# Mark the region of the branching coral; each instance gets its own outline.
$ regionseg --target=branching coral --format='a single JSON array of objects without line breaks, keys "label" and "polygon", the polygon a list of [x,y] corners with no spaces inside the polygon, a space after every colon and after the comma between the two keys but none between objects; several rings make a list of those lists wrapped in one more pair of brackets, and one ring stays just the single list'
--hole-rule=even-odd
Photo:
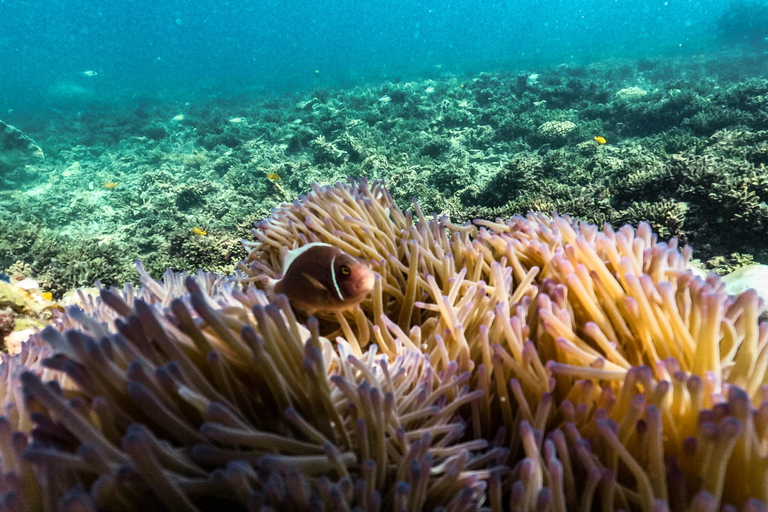
[{"label": "branching coral", "polygon": [[[257,226],[249,257],[234,278],[202,273],[190,278],[168,272],[160,283],[143,274],[141,289],[103,290],[98,300],[84,299],[41,334],[53,355],[43,360],[49,374],[21,373],[27,422],[10,423],[0,432],[4,501],[19,510],[134,510],[136,503],[149,510],[491,510],[716,510],[725,504],[757,511],[766,500],[768,403],[763,402],[768,358],[768,324],[757,323],[764,306],[753,291],[728,297],[718,277],[696,278],[688,269],[691,251],[657,239],[647,224],[614,230],[538,214],[459,226],[442,217],[426,218],[416,204],[413,213],[400,211],[383,185],[361,182],[316,188],[300,201],[282,207]],[[302,322],[282,297],[271,303],[257,287],[263,276],[278,275],[282,251],[314,241],[333,243],[352,255],[369,259],[378,275],[373,294],[357,310]]]},{"label": "branching coral", "polygon": [[684,228],[685,214],[688,208],[686,203],[669,200],[660,200],[656,203],[642,202],[637,202],[633,203],[625,210],[620,214],[621,221],[633,224],[643,220],[647,221],[662,238],[669,238],[673,236],[679,237],[685,233]]}]

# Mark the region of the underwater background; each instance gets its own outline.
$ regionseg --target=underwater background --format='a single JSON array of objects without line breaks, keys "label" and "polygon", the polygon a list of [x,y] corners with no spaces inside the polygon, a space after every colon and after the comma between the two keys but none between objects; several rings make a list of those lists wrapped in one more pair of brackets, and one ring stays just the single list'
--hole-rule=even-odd
[{"label": "underwater background", "polygon": [[18,151],[0,162],[0,274],[34,278],[53,298],[98,280],[108,285],[137,280],[133,261],[140,258],[152,276],[168,269],[233,271],[245,254],[240,241],[274,207],[309,191],[311,182],[330,183],[352,176],[384,178],[399,204],[406,208],[415,196],[426,212],[447,213],[457,222],[540,210],[566,213],[593,222],[619,225],[647,220],[660,235],[692,243],[703,266],[724,272],[749,262],[766,262],[768,130],[768,5],[764,2],[697,1],[611,2],[534,1],[424,2],[236,2],[132,1],[95,3],[82,1],[0,2],[0,120],[13,127],[0,149],[9,152],[21,136],[46,157],[27,161]]},{"label": "underwater background", "polygon": [[0,511],[187,511],[564,512],[601,510],[763,512],[768,505],[768,1],[468,2],[113,2],[0,0]]},{"label": "underwater background", "polygon": [[[596,2],[547,1],[409,2],[340,0],[318,4],[301,0],[245,2],[131,1],[43,1],[2,2],[0,19],[3,111],[62,101],[67,92],[114,103],[116,93],[127,98],[138,94],[207,93],[225,97],[243,92],[286,93],[319,86],[350,87],[374,80],[429,77],[434,66],[461,73],[508,69],[521,65],[538,66],[574,60],[584,62],[619,56],[673,55],[713,49],[717,44],[716,26],[731,2],[719,0],[633,2],[627,1]],[[98,71],[98,80],[78,76],[84,70]],[[320,70],[320,81],[316,81],[315,70]]]}]

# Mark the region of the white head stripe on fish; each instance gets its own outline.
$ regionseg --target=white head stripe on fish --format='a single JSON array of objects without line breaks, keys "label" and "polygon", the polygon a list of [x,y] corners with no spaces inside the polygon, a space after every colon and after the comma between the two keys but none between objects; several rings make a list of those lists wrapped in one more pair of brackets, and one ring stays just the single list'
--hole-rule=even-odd
[{"label": "white head stripe on fish", "polygon": [[340,300],[344,301],[344,297],[338,285],[336,277],[335,266],[335,260],[336,256],[334,255],[331,261],[330,268],[332,278],[334,287]]},{"label": "white head stripe on fish", "polygon": [[283,269],[282,273],[285,275],[292,262],[300,255],[312,248],[317,246],[334,247],[330,244],[318,242],[314,242],[303,246],[296,249],[290,250],[287,254],[283,263]]}]

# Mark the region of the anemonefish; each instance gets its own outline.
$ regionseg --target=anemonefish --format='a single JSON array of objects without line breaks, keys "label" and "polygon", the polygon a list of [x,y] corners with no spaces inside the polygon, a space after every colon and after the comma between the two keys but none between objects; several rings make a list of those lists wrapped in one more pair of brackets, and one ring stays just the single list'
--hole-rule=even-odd
[{"label": "anemonefish", "polygon": [[284,260],[282,277],[278,279],[270,279],[267,284],[270,294],[284,294],[295,308],[310,314],[318,312],[334,312],[349,309],[363,301],[373,288],[375,277],[367,262],[352,256],[332,245],[324,243],[311,243],[288,252]]}]

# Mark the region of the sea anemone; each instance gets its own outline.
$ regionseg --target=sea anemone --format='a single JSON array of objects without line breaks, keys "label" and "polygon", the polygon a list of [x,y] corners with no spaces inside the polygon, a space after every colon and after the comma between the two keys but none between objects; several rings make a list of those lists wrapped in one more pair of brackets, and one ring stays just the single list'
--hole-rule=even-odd
[{"label": "sea anemone", "polygon": [[[697,277],[688,269],[692,251],[658,239],[647,224],[614,230],[540,214],[455,226],[447,218],[400,211],[383,184],[360,181],[315,188],[299,201],[284,205],[258,224],[239,273],[230,277],[200,272],[192,277],[168,272],[159,283],[142,271],[142,287],[102,290],[99,299],[83,298],[40,334],[46,359],[18,375],[24,400],[5,387],[6,410],[18,410],[17,418],[0,423],[3,505],[10,510],[133,510],[138,502],[146,510],[492,510],[716,510],[724,506],[760,510],[768,498],[768,404],[763,386],[768,366],[768,325],[757,322],[765,306],[753,291],[730,297],[718,276]],[[306,319],[296,316],[284,296],[269,301],[259,284],[280,274],[282,252],[312,242],[326,242],[370,261],[378,276],[371,297],[354,310]]]}]

